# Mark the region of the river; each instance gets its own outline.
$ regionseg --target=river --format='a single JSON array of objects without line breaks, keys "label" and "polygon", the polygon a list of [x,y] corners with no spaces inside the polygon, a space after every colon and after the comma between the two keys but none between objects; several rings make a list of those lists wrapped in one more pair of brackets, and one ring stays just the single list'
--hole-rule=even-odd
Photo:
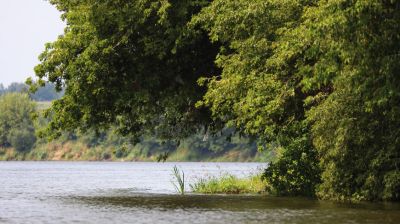
[{"label": "river", "polygon": [[172,171],[174,164],[186,173],[187,185],[201,178],[229,173],[241,177],[261,171],[265,164],[255,163],[152,163],[130,162],[0,162],[0,223],[93,223],[97,224],[108,223],[188,223],[192,224],[201,223],[311,223],[400,223],[400,205],[387,203],[372,203],[348,204],[325,202],[302,198],[287,198],[262,196],[224,195],[200,195],[188,194],[184,196],[177,195],[172,184]]}]

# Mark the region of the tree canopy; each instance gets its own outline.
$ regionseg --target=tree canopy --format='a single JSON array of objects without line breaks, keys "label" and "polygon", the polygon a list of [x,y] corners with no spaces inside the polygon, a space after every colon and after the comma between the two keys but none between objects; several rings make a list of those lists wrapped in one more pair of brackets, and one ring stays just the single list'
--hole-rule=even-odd
[{"label": "tree canopy", "polygon": [[64,34],[54,43],[47,44],[46,49],[40,56],[42,63],[35,68],[36,73],[41,79],[46,78],[50,81],[56,83],[58,88],[66,85],[65,96],[53,105],[54,118],[50,124],[52,130],[72,130],[76,128],[87,129],[91,127],[106,127],[111,124],[117,125],[122,133],[135,133],[139,136],[148,130],[160,136],[168,138],[184,136],[191,130],[198,128],[200,124],[209,123],[209,116],[204,116],[205,112],[196,108],[195,103],[204,95],[205,89],[196,85],[197,79],[202,75],[214,73],[215,67],[213,61],[217,52],[217,47],[209,42],[205,32],[194,32],[188,29],[186,25],[194,13],[198,13],[208,1],[155,1],[149,0],[127,1],[101,1],[87,0],[83,1],[55,0],[50,2],[63,12],[63,17],[68,24]]},{"label": "tree canopy", "polygon": [[55,42],[48,44],[35,70],[38,77],[56,83],[58,88],[66,87],[65,96],[54,104],[48,115],[53,117],[48,130],[101,128],[116,123],[122,133],[133,133],[139,136],[146,132],[169,138],[180,138],[205,126],[213,130],[227,126],[259,140],[260,148],[277,152],[277,160],[270,164],[263,176],[271,183],[271,191],[283,195],[304,195],[341,200],[399,200],[400,196],[400,132],[400,57],[400,1],[320,0],[216,0],[212,1],[190,0],[186,1],[162,0],[94,1],[53,0],[67,22],[65,33]]}]

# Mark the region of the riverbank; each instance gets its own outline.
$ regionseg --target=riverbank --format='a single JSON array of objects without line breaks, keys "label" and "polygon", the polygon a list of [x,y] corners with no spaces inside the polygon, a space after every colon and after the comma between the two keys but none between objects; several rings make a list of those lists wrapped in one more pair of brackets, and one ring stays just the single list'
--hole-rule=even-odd
[{"label": "riverbank", "polygon": [[182,161],[199,162],[199,161],[206,162],[267,162],[268,158],[264,153],[235,149],[224,152],[218,152],[193,150],[183,147],[178,148],[175,150],[165,151],[162,147],[156,150],[147,148],[140,144],[132,147],[98,146],[91,147],[79,141],[68,141],[66,142],[54,142],[38,144],[32,150],[25,152],[19,152],[12,148],[0,148],[0,161],[147,161],[145,162],[157,161],[161,155],[168,152],[167,161],[176,162]]}]

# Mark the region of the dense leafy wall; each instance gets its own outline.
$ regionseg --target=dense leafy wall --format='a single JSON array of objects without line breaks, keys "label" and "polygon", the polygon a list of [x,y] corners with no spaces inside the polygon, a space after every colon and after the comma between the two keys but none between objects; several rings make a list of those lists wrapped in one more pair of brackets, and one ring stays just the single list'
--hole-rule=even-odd
[{"label": "dense leafy wall", "polygon": [[92,127],[99,128],[113,124],[119,126],[122,133],[140,135],[148,132],[167,138],[179,139],[206,126],[211,132],[226,126],[235,128],[238,132],[259,139],[260,148],[276,151],[278,158],[263,175],[271,184],[271,190],[283,195],[316,195],[322,198],[342,200],[398,200],[400,186],[399,111],[400,93],[399,73],[400,63],[400,0],[371,1],[353,0],[243,0],[185,1],[161,0],[93,1],[52,0],[61,11],[68,25],[64,35],[49,45],[41,56],[41,64],[35,68],[39,78],[47,78],[59,86],[66,85],[66,95],[54,105],[48,116],[53,116],[49,132],[80,128],[84,130]]}]

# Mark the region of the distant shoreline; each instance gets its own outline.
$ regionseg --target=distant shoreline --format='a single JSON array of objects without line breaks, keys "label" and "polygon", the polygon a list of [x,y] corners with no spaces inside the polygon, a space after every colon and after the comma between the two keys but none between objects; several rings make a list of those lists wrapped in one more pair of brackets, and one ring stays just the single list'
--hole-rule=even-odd
[{"label": "distant shoreline", "polygon": [[[67,142],[62,144],[56,143],[48,143],[39,145],[30,151],[24,152],[19,152],[12,148],[0,148],[0,161],[64,161],[111,162],[157,162],[158,152],[150,155],[141,154],[133,149],[127,152],[125,156],[120,156],[115,152],[115,148],[111,147],[96,147],[90,148],[78,142]],[[267,162],[267,159],[263,158],[261,153],[257,153],[253,155],[237,150],[219,154],[202,154],[192,155],[190,150],[181,149],[177,149],[170,154],[166,161],[167,162]]]}]

